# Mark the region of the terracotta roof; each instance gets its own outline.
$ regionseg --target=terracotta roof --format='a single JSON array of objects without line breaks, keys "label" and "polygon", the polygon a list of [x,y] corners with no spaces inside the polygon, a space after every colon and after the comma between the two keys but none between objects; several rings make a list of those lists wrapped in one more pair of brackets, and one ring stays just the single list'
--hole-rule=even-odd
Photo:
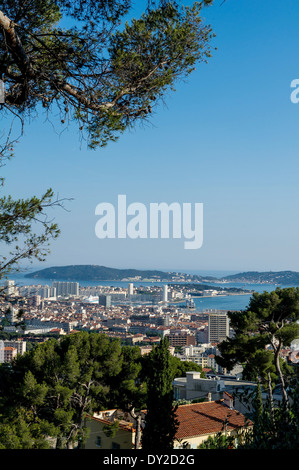
[{"label": "terracotta roof", "polygon": [[[176,412],[177,418],[179,422],[179,426],[176,435],[176,439],[221,432],[224,428],[225,419],[227,419],[227,430],[232,431],[245,426],[247,422],[246,417],[236,410],[230,409],[223,404],[223,400],[218,400],[220,401],[207,402],[179,406]],[[248,424],[252,424],[250,421]]]}]

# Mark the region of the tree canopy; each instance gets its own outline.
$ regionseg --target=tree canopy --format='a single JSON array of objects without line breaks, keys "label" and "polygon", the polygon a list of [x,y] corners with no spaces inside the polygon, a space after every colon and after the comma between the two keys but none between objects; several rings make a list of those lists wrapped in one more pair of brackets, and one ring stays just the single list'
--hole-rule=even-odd
[{"label": "tree canopy", "polygon": [[210,25],[204,25],[200,15],[204,2],[196,2],[190,7],[181,6],[172,1],[148,2],[140,18],[133,18],[132,4],[130,0],[98,1],[90,0],[69,2],[65,0],[34,0],[28,1],[10,0],[2,2],[0,13],[0,29],[3,39],[0,45],[0,75],[5,84],[6,92],[2,112],[18,117],[23,124],[25,118],[44,107],[49,116],[54,109],[59,110],[62,126],[75,119],[90,147],[105,145],[139,120],[143,120],[164,97],[167,91],[174,88],[177,81],[188,76],[198,62],[207,61],[211,54],[210,42],[213,35]]},{"label": "tree canopy", "polygon": [[0,198],[0,241],[8,247],[9,252],[0,255],[0,279],[8,275],[13,269],[17,271],[20,267],[20,262],[25,259],[29,261],[35,260],[44,261],[49,251],[49,241],[56,239],[59,235],[60,231],[57,225],[49,216],[47,212],[50,207],[61,206],[62,202],[57,198],[55,199],[52,189],[48,189],[41,197],[34,196],[26,199],[20,199],[14,200],[10,195]]},{"label": "tree canopy", "polygon": [[[84,443],[87,433],[85,418],[100,410],[116,408],[130,412],[136,423],[136,448],[140,447],[143,410],[148,409],[147,425],[148,432],[148,448],[152,446],[150,430],[153,426],[160,431],[156,436],[159,446],[171,447],[176,427],[172,382],[180,366],[180,360],[173,362],[165,339],[147,356],[141,356],[139,346],[121,346],[120,340],[110,338],[102,333],[79,331],[58,339],[52,338],[42,343],[38,343],[23,355],[18,355],[11,364],[0,364],[0,448],[48,448],[52,446],[59,448],[71,448],[80,441]],[[180,373],[184,373],[184,367],[182,363]]]},{"label": "tree canopy", "polygon": [[[27,428],[26,436],[31,435],[33,449],[40,444],[36,439],[44,429],[49,433],[46,437],[55,439],[57,448],[72,447],[74,442],[84,438],[85,434],[84,421],[86,414],[91,413],[95,410],[105,408],[109,402],[109,380],[120,373],[122,364],[120,342],[116,340],[112,341],[103,334],[92,334],[85,331],[66,336],[61,340],[50,339],[40,344],[22,356],[18,356],[11,369],[0,367],[0,385],[1,391],[0,412],[3,416],[3,426],[0,430],[6,430],[11,422],[19,430],[18,416],[22,417],[22,422]],[[19,445],[24,446],[28,445],[21,440]],[[10,448],[10,441],[3,444]]]},{"label": "tree canopy", "polygon": [[175,411],[176,407],[174,403],[172,382],[173,378],[170,359],[169,344],[167,338],[161,339],[160,343],[153,348],[148,357],[146,372],[147,393],[145,425],[142,436],[142,449],[149,452],[154,451],[166,451],[173,448],[173,443],[178,425]]},{"label": "tree canopy", "polygon": [[299,335],[299,288],[278,288],[274,291],[253,294],[246,310],[239,312],[229,312],[230,325],[234,332],[234,336],[225,340],[217,346],[221,354],[215,358],[219,364],[231,370],[236,363],[241,363],[244,368],[244,375],[253,380],[257,379],[264,383],[268,380],[268,385],[273,381],[273,385],[280,385],[284,400],[288,402],[287,391],[288,381],[293,372],[282,359],[281,355],[283,348],[289,346]]}]

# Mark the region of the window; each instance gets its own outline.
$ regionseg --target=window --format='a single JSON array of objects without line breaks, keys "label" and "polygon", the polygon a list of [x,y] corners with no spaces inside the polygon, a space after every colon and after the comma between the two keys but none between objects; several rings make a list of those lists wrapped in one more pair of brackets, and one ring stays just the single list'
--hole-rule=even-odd
[{"label": "window", "polygon": [[101,436],[96,436],[96,445],[97,447],[101,447]]},{"label": "window", "polygon": [[180,389],[176,387],[174,387],[174,396],[175,400],[179,400],[180,398]]},{"label": "window", "polygon": [[120,449],[120,444],[116,443],[117,442],[112,442],[112,449]]}]

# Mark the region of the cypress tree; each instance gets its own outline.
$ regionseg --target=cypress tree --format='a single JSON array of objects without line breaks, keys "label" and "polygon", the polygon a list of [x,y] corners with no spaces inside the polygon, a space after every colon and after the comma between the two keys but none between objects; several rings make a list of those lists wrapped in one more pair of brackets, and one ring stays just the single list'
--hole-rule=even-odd
[{"label": "cypress tree", "polygon": [[173,403],[173,396],[172,377],[170,361],[169,344],[167,339],[162,339],[158,345],[154,347],[148,357],[147,386],[147,409],[142,439],[142,448],[147,451],[156,451],[160,450],[164,451],[173,448],[173,443],[178,425],[176,417],[176,407]]}]

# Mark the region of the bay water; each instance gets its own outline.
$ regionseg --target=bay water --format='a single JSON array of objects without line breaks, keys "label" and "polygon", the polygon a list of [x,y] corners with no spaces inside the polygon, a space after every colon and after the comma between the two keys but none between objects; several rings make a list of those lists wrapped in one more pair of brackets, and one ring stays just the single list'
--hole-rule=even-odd
[{"label": "bay water", "polygon": [[[220,295],[208,297],[193,297],[196,312],[199,312],[207,310],[242,310],[247,307],[252,293],[247,294],[235,295]],[[228,282],[222,283],[209,281],[206,283],[210,286],[223,287],[225,288],[234,287],[261,293],[265,291],[270,292],[275,290],[278,286],[273,284],[269,284],[229,283]],[[15,281],[15,285],[19,286],[38,285],[44,286],[47,285],[52,286],[52,280],[26,278],[24,273],[15,273],[10,276],[10,279]],[[78,281],[80,286],[110,286],[127,288],[128,281],[98,281],[94,282],[90,281],[82,281]],[[227,275],[237,273],[230,271],[183,271],[192,274],[198,274],[204,276],[212,276],[218,279]],[[161,286],[164,284],[171,284],[164,282],[141,282],[133,281],[134,286]],[[293,286],[282,285],[278,287],[295,287]]]}]

